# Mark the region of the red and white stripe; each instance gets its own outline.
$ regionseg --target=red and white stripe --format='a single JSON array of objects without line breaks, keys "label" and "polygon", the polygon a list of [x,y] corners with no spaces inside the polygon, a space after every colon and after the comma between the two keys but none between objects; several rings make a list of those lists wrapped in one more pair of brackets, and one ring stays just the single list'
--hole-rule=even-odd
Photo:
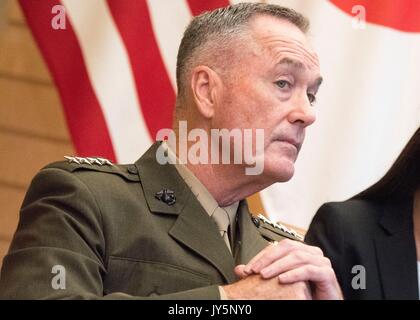
[{"label": "red and white stripe", "polygon": [[133,162],[149,147],[160,128],[171,127],[176,88],[175,76],[177,51],[183,32],[193,15],[228,4],[227,0],[202,1],[198,0],[163,0],[155,1],[107,0],[60,0],[66,9],[66,30],[54,30],[51,26],[52,13],[51,8],[59,3],[55,1],[20,0],[21,5],[30,26],[40,47],[60,93],[70,131],[77,153],[82,156],[95,155],[106,157],[118,162]]}]

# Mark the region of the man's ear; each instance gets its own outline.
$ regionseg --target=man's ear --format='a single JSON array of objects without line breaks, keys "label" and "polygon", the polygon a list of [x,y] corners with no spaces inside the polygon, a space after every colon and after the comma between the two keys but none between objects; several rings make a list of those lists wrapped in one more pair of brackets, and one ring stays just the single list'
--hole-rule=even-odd
[{"label": "man's ear", "polygon": [[221,84],[221,80],[217,73],[210,68],[206,66],[197,66],[192,70],[191,85],[192,93],[198,110],[205,118],[209,119],[213,117],[215,110],[217,99],[217,93],[220,88]]}]

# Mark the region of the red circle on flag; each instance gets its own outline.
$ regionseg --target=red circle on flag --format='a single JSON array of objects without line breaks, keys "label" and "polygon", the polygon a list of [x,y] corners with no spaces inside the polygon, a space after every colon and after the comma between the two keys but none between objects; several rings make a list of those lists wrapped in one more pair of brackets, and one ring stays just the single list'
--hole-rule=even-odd
[{"label": "red circle on flag", "polygon": [[358,11],[352,12],[353,8],[358,8],[355,6],[363,6],[365,10],[366,22],[377,24],[405,32],[420,32],[420,0],[329,0],[336,6],[351,16],[356,16]]}]

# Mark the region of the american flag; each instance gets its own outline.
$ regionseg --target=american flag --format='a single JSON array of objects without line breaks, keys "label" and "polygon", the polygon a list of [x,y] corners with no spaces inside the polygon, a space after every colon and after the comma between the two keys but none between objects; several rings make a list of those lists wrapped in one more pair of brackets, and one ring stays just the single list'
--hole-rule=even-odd
[{"label": "american flag", "polygon": [[[176,89],[175,78],[176,54],[183,31],[193,15],[219,7],[228,5],[228,1],[221,0],[203,1],[197,0],[179,1],[153,0],[149,1],[117,0],[64,0],[60,1],[52,0],[35,1],[31,0],[20,1],[28,22],[41,49],[59,91],[70,131],[76,151],[80,156],[99,155],[118,162],[131,162],[137,159],[149,146],[160,128],[170,128]],[[52,27],[53,12],[52,8],[61,4],[65,9],[65,29],[56,29]]]},{"label": "american flag", "polygon": [[[268,214],[276,220],[282,220],[306,228],[313,214],[323,202],[345,199],[367,187],[384,174],[410,137],[420,124],[420,105],[418,101],[420,71],[420,0],[278,0],[269,2],[291,7],[307,16],[311,20],[312,28],[309,36],[321,59],[321,67],[325,81],[318,97],[318,121],[308,131],[307,138],[296,166],[296,174],[290,183],[274,185],[261,193]],[[175,72],[177,51],[184,29],[195,14],[240,1],[213,0],[19,0],[25,16],[46,61],[59,92],[70,133],[77,153],[81,156],[101,156],[120,163],[132,163],[150,146],[159,128],[170,128],[176,93]],[[53,24],[61,7],[64,11],[65,28],[54,28]]]}]

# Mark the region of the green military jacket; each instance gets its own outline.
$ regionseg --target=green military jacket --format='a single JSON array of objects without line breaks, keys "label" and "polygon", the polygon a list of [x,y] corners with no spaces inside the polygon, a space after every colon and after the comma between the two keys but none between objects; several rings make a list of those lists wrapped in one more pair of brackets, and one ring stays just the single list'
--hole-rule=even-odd
[{"label": "green military jacket", "polygon": [[[122,299],[220,299],[218,285],[228,284],[238,280],[233,270],[236,264],[246,263],[268,244],[267,240],[281,240],[286,236],[265,222],[252,220],[245,200],[240,202],[237,217],[237,233],[233,256],[229,251],[213,221],[198,202],[173,165],[159,165],[155,156],[159,142],[153,145],[134,165],[113,165],[97,160],[56,162],[45,167],[34,177],[21,208],[19,224],[8,253],[4,259],[0,279],[0,299],[55,299],[59,298],[96,299],[103,298]],[[175,202],[163,201],[156,193],[165,189],[173,191]],[[58,275],[62,277],[58,287],[53,285]]]}]

